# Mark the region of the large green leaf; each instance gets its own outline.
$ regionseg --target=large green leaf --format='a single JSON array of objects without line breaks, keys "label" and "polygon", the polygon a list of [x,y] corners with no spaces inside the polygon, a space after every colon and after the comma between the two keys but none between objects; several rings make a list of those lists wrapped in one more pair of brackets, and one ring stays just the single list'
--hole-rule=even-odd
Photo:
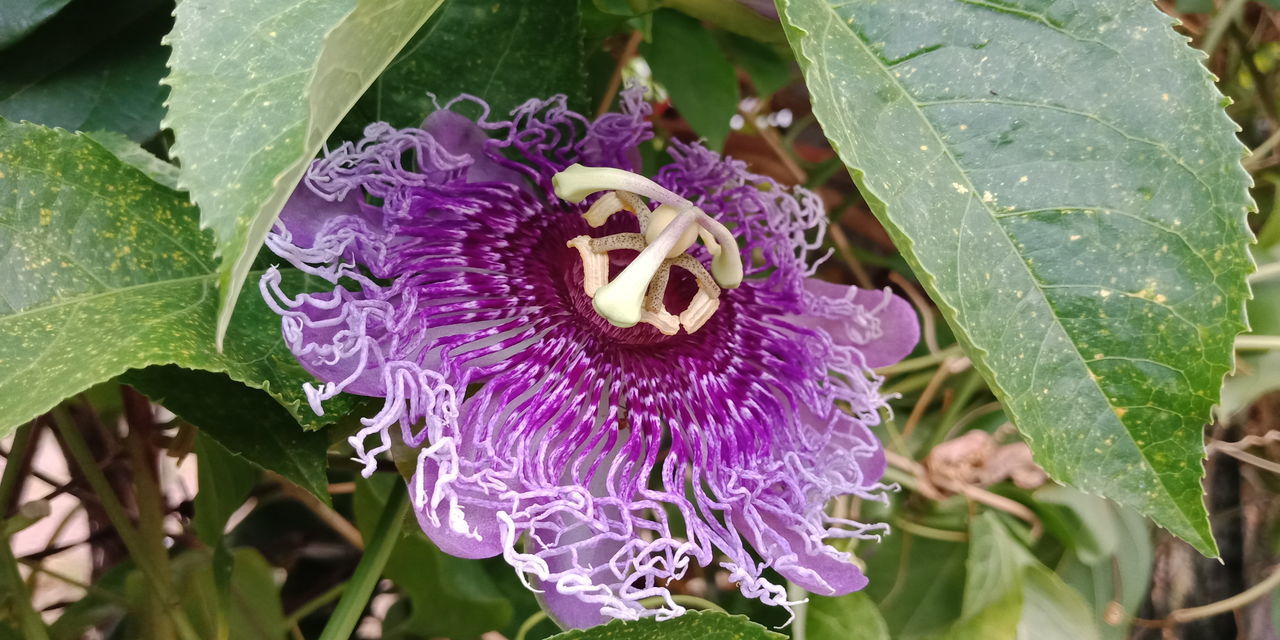
[{"label": "large green leaf", "polygon": [[717,150],[723,147],[730,130],[730,120],[737,110],[739,90],[735,69],[717,43],[713,35],[696,20],[672,10],[659,10],[653,14],[653,41],[644,45],[641,51],[652,70],[655,79],[665,87],[673,104],[694,131],[705,138],[708,146]]},{"label": "large green leaf", "polygon": [[32,125],[17,125],[0,120],[0,267],[0,378],[0,435],[54,406],[60,400],[133,368],[172,363],[185,367],[221,372],[247,385],[268,391],[302,421],[315,426],[325,422],[310,413],[300,387],[311,378],[295,361],[279,337],[279,319],[260,301],[244,305],[233,324],[223,354],[215,353],[210,344],[217,312],[216,273],[211,257],[212,243],[198,228],[196,209],[179,194],[158,184],[87,137]]},{"label": "large green leaf", "polygon": [[1242,330],[1248,258],[1248,177],[1238,163],[1243,150],[1200,58],[1151,3],[1122,0],[1062,4],[1045,0],[919,0],[914,2],[780,0],[789,38],[805,73],[817,117],[867,199],[1053,478],[1135,507],[1207,554],[1216,554],[1201,496],[1202,429],[1232,361],[1233,337]]},{"label": "large green leaf", "polygon": [[[120,132],[137,141],[145,141],[159,133],[167,89],[159,83],[165,74],[166,52],[160,41],[170,22],[167,12],[135,0],[129,10],[141,13],[143,18],[121,26],[122,31],[117,37],[96,42],[105,34],[57,31],[33,37],[35,41],[0,57],[0,116],[13,121],[26,121],[73,130],[108,130]],[[78,57],[65,59],[67,49]],[[10,59],[18,54],[25,57],[15,62]],[[48,49],[59,53],[46,56]],[[82,17],[81,22],[95,23]]]},{"label": "large green leaf", "polygon": [[660,622],[650,618],[632,621],[615,620],[603,625],[584,630],[572,630],[553,636],[547,640],[783,640],[787,637],[768,630],[742,616],[731,616],[716,612],[691,611],[679,617]]},{"label": "large green leaf", "polygon": [[585,97],[579,2],[575,0],[540,0],[536,3],[483,0],[450,0],[420,30],[359,101],[336,132],[344,139],[358,139],[367,123],[380,120],[398,127],[417,126],[435,109],[431,94],[442,104],[465,92],[488,101],[494,116],[502,116],[531,98],[545,98],[561,92],[567,95],[571,107],[581,110],[591,107]]},{"label": "large green leaf", "polygon": [[172,48],[168,83],[171,88],[166,125],[175,131],[174,154],[182,160],[182,183],[201,208],[201,223],[215,231],[220,264],[217,334],[220,346],[244,281],[269,229],[311,160],[336,124],[442,0],[249,0],[230,7],[221,3],[183,2],[177,7],[175,28],[166,41]]},{"label": "large green leaf", "polygon": [[3,49],[19,41],[27,34],[61,10],[71,0],[9,0],[4,12],[0,12],[0,49]]},{"label": "large green leaf", "polygon": [[157,183],[174,190],[178,190],[178,167],[160,159],[130,139],[125,134],[114,131],[90,131],[85,134],[113,154],[117,159],[138,169]]}]

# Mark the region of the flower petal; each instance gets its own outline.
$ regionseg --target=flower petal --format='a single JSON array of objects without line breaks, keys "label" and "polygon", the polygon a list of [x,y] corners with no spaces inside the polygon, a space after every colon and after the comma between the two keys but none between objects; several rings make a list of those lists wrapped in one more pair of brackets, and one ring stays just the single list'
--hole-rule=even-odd
[{"label": "flower petal", "polygon": [[835,344],[854,347],[863,355],[865,367],[872,368],[885,366],[898,362],[913,350],[921,336],[917,313],[909,302],[887,290],[868,290],[850,286],[830,283],[809,277],[805,283],[805,301],[809,313],[790,318],[795,324],[821,329],[831,336]]},{"label": "flower petal", "polygon": [[[408,488],[415,501],[415,514],[423,531],[441,551],[460,558],[477,559],[492,557],[503,553],[503,542],[496,509],[483,507],[479,492],[460,486],[459,481],[439,483],[441,465],[433,460],[420,465]],[[475,497],[463,507],[460,498]],[[422,487],[426,493],[419,493],[416,487]]]},{"label": "flower petal", "polygon": [[448,109],[442,109],[433,113],[424,120],[422,129],[432,136],[439,144],[452,154],[470,156],[472,164],[464,170],[467,182],[501,182],[524,185],[525,181],[519,173],[496,162],[486,150],[491,140],[488,134],[469,118]]},{"label": "flower petal", "polygon": [[852,555],[841,552],[805,533],[810,528],[792,513],[785,517],[763,509],[757,512],[756,518],[736,517],[740,531],[744,531],[761,557],[768,561],[779,574],[810,592],[821,596],[840,596],[859,590],[867,586],[868,580],[859,566],[852,562]]}]

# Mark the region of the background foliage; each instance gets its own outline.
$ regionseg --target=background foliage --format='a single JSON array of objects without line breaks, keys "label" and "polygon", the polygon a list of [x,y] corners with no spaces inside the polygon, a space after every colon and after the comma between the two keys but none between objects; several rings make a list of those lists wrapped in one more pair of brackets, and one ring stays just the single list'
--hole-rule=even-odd
[{"label": "background foliage", "polygon": [[[1280,155],[1280,12],[1262,2],[1039,2],[778,0],[778,21],[729,0],[485,0],[172,3],[168,0],[11,0],[0,16],[0,436],[6,434],[0,492],[0,638],[340,638],[545,638],[559,633],[501,558],[474,562],[442,554],[405,519],[404,492],[392,465],[367,481],[355,474],[344,439],[370,405],[347,396],[318,418],[300,400],[305,374],[282,347],[275,316],[240,286],[265,264],[260,241],[308,162],[325,143],[355,138],[373,119],[407,127],[459,93],[477,94],[503,113],[528,98],[562,93],[584,114],[609,110],[624,80],[646,83],[656,104],[650,166],[667,140],[700,138],[779,180],[812,188],[828,203],[832,222],[823,279],[902,291],[921,310],[925,339],[912,358],[881,371],[896,413],[880,432],[900,491],[888,505],[839,501],[832,510],[892,524],[883,542],[859,546],[872,586],[842,598],[813,597],[786,628],[786,613],[742,598],[719,570],[694,568],[673,590],[697,613],[667,622],[616,623],[559,638],[971,638],[1278,637],[1276,456],[1280,430],[1280,261]],[[1247,335],[1243,307],[1256,261]]]}]

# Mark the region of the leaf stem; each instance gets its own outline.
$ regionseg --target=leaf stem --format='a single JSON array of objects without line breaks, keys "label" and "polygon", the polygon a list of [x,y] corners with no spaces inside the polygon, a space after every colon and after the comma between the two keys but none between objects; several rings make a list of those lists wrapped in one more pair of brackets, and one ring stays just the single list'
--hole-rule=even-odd
[{"label": "leaf stem", "polygon": [[39,613],[35,611],[30,594],[26,588],[7,537],[0,540],[0,573],[0,584],[8,583],[8,599],[16,614],[22,638],[30,640],[49,640],[48,630]]},{"label": "leaf stem", "polygon": [[346,640],[350,638],[388,561],[395,544],[399,538],[408,509],[407,490],[392,490],[373,534],[364,548],[364,554],[354,574],[348,582],[336,608],[319,640]]},{"label": "leaf stem", "polygon": [[949,358],[963,354],[962,346],[953,345],[939,351],[915,358],[904,360],[896,364],[883,367],[874,370],[878,375],[887,376],[916,371],[933,366]]},{"label": "leaf stem", "polygon": [[894,526],[916,536],[937,540],[951,542],[967,542],[969,538],[967,532],[932,527],[901,517],[893,519]]},{"label": "leaf stem", "polygon": [[802,587],[788,580],[786,584],[786,591],[788,600],[799,603],[793,607],[794,611],[792,622],[792,640],[807,640],[807,600],[808,592]]}]

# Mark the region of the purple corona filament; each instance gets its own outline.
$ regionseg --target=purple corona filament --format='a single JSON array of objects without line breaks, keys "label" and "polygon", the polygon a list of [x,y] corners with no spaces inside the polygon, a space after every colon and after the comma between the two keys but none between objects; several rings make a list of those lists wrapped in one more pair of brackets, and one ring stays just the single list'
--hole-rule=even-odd
[{"label": "purple corona filament", "polygon": [[295,268],[330,284],[322,291],[290,295],[274,267],[261,280],[262,293],[282,319],[283,339],[320,384],[305,388],[314,411],[341,392],[385,398],[384,406],[349,440],[367,476],[385,451],[411,452],[417,468],[407,486],[421,527],[443,551],[469,559],[503,555],[563,626],[585,627],[613,618],[670,617],[684,612],[665,586],[694,564],[722,567],[745,595],[790,608],[785,587],[764,575],[769,568],[813,593],[838,596],[867,583],[852,557],[827,543],[840,538],[875,539],[884,527],[832,517],[825,509],[835,496],[881,497],[885,454],[871,431],[887,409],[873,368],[896,362],[914,347],[919,329],[911,306],[887,291],[865,290],[814,280],[812,253],[822,242],[826,216],[812,192],[788,188],[698,144],[670,141],[671,161],[651,180],[638,174],[638,145],[651,138],[648,106],[634,90],[623,93],[623,111],[591,121],[567,108],[563,97],[525,102],[506,120],[491,120],[484,102],[464,95],[433,114],[418,128],[399,129],[375,122],[358,143],[347,143],[316,161],[286,205],[267,245]]}]

